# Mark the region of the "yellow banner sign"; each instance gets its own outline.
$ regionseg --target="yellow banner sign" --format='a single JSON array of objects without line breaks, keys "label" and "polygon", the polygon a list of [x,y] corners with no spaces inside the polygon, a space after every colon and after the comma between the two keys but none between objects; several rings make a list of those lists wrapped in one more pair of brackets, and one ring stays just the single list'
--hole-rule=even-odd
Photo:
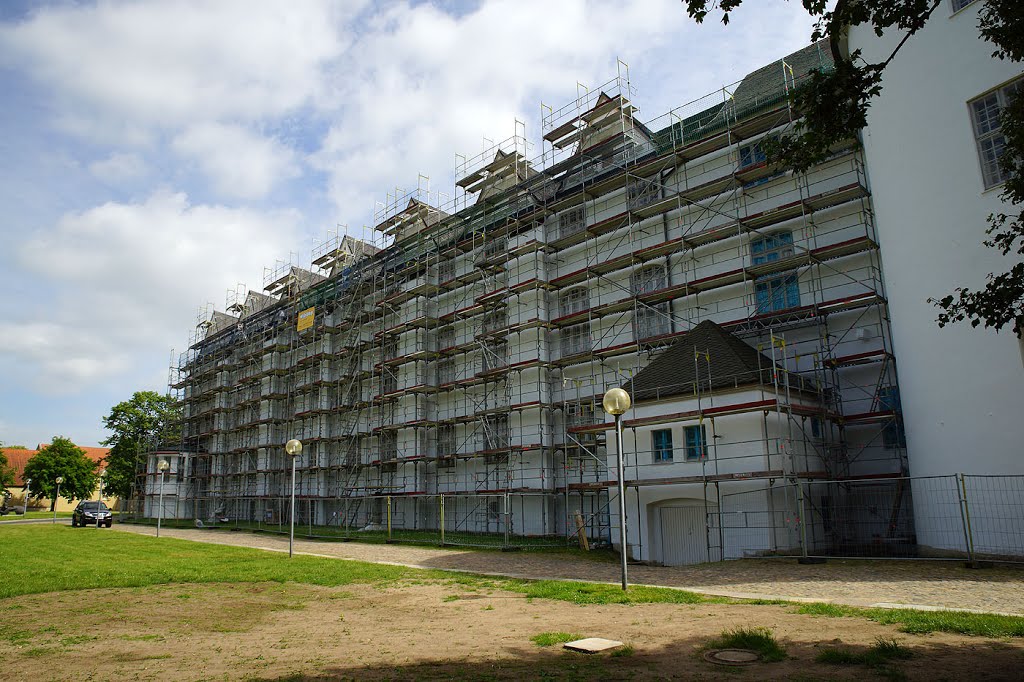
[{"label": "yellow banner sign", "polygon": [[315,317],[315,307],[311,307],[298,313],[297,324],[297,331],[302,331],[310,328],[313,326]]}]

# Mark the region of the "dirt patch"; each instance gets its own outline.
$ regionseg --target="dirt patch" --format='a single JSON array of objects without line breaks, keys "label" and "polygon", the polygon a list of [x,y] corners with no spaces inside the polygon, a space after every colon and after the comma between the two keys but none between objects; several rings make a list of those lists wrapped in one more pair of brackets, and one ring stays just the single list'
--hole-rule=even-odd
[{"label": "dirt patch", "polygon": [[[407,679],[494,678],[619,679],[623,678],[840,679],[1018,679],[1024,644],[1017,640],[1000,640],[939,634],[916,636],[858,618],[818,618],[797,614],[792,606],[734,605],[685,605],[581,606],[451,583],[415,582],[384,587],[360,585],[334,589],[292,584],[171,585],[138,589],[97,590],[26,596],[0,601],[0,662],[26,679],[259,679],[348,678]],[[702,646],[725,628],[760,626],[770,628],[789,654],[785,661],[727,670],[702,660]],[[838,666],[814,662],[822,647],[841,646],[863,651],[881,637],[898,639],[914,653],[913,658],[882,669],[858,665]],[[630,645],[623,655],[587,655],[564,652],[558,647],[538,647],[529,640],[539,633],[557,631],[615,639]]]}]

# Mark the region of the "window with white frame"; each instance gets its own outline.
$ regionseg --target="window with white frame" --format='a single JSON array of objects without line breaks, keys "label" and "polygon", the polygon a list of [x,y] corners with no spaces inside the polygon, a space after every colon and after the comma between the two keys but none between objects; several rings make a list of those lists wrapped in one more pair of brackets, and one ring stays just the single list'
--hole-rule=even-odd
[{"label": "window with white frame", "polygon": [[383,462],[397,459],[398,455],[397,438],[397,433],[385,431],[380,436],[380,443],[381,447],[380,460]]},{"label": "window with white frame", "polygon": [[490,450],[508,448],[510,443],[508,415],[495,415],[486,418],[484,423],[485,427],[484,433],[485,437],[485,449]]},{"label": "window with white frame", "polygon": [[483,367],[484,371],[489,371],[502,368],[508,366],[508,347],[506,341],[502,340],[485,344],[483,356]]},{"label": "window with white frame", "polygon": [[668,284],[666,272],[664,265],[660,264],[649,264],[637,270],[634,270],[631,275],[631,288],[633,293],[638,295],[655,291],[666,288]]},{"label": "window with white frame", "polygon": [[659,187],[657,182],[652,179],[639,178],[631,180],[627,186],[628,206],[629,210],[636,210],[653,203],[659,198]]},{"label": "window with white frame", "polygon": [[761,163],[766,161],[766,155],[759,143],[750,143],[739,148],[739,166],[741,169]]},{"label": "window with white frame", "polygon": [[567,428],[590,425],[598,422],[595,406],[594,402],[581,402],[577,403],[567,403],[565,410]]},{"label": "window with white frame", "polygon": [[385,338],[382,351],[383,355],[382,360],[390,360],[398,357],[398,353],[399,341],[397,336],[390,336]]},{"label": "window with white frame", "polygon": [[590,326],[588,322],[583,324],[575,325],[562,329],[560,343],[561,357],[566,357],[591,350]]},{"label": "window with white frame", "polygon": [[1001,128],[1000,113],[1008,104],[1011,97],[1020,89],[1024,79],[1019,79],[1011,83],[988,93],[969,102],[973,127],[982,171],[984,186],[987,189],[1005,181],[1007,177],[1000,167],[999,161],[1007,142]]},{"label": "window with white frame", "polygon": [[381,393],[386,394],[396,392],[398,383],[397,379],[397,375],[393,369],[385,366],[382,371],[381,382]]},{"label": "window with white frame", "polygon": [[585,229],[586,224],[585,215],[585,207],[581,205],[565,211],[559,215],[559,236],[560,238],[575,234]]},{"label": "window with white frame", "polygon": [[508,326],[508,312],[507,308],[502,307],[489,310],[485,313],[483,321],[483,331],[486,333],[502,329]]},{"label": "window with white frame", "polygon": [[437,365],[437,370],[438,384],[443,385],[456,381],[456,362],[454,358],[446,358],[439,361]]},{"label": "window with white frame", "polygon": [[451,424],[446,424],[438,426],[437,437],[437,455],[442,456],[450,455],[456,453],[456,441],[455,426]]},{"label": "window with white frame", "polygon": [[485,258],[490,259],[503,254],[507,249],[507,238],[503,237],[497,238],[487,242],[484,251]]},{"label": "window with white frame", "polygon": [[445,283],[455,278],[456,266],[456,258],[446,258],[441,260],[438,266],[438,283]]},{"label": "window with white frame", "polygon": [[[799,306],[800,302],[798,276],[795,272],[783,274],[773,274],[757,278],[755,285],[757,313],[777,311]],[[751,241],[751,261],[754,266],[786,259],[793,255],[793,238],[791,232],[781,232]]]},{"label": "window with white frame", "polygon": [[589,309],[589,292],[586,286],[572,288],[563,292],[559,295],[559,317],[563,317]]},{"label": "window with white frame", "polygon": [[652,305],[638,305],[634,321],[634,338],[639,341],[672,333],[672,327],[670,307],[669,301]]},{"label": "window with white frame", "polygon": [[456,341],[455,326],[445,326],[440,329],[438,333],[438,348],[442,350],[456,346]]}]

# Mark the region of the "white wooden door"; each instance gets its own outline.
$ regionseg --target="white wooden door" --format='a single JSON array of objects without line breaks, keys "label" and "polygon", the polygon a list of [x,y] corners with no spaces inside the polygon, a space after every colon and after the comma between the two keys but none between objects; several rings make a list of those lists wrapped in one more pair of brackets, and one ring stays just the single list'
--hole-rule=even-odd
[{"label": "white wooden door", "polygon": [[[717,535],[711,538],[712,546],[709,553],[708,541],[707,518],[703,504],[698,505],[666,506],[660,508],[660,545],[662,552],[661,562],[665,565],[685,565],[719,560],[718,540]],[[716,518],[715,509],[709,509],[711,518]]]}]

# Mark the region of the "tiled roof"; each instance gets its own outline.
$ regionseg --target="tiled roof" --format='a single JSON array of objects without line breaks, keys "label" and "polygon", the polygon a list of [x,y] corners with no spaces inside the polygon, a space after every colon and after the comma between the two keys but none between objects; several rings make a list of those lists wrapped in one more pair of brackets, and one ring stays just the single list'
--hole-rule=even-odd
[{"label": "tiled roof", "polygon": [[792,78],[799,84],[813,70],[833,68],[834,64],[828,40],[822,39],[783,58],[750,73],[741,82],[733,95],[733,100],[737,109],[741,111],[778,96],[783,83]]},{"label": "tiled roof", "polygon": [[3,448],[3,452],[8,460],[8,465],[13,468],[15,476],[14,487],[22,487],[24,483],[22,475],[24,470],[24,467],[28,460],[37,453],[37,450],[29,450],[17,448]]},{"label": "tiled roof", "polygon": [[[8,460],[8,464],[14,469],[15,475],[15,487],[23,487],[24,483],[23,474],[26,463],[41,449],[49,445],[45,443],[38,444],[36,449],[31,450],[16,448],[2,448]],[[110,448],[81,446],[77,446],[85,452],[86,457],[93,461],[101,463],[110,451]]]},{"label": "tiled roof", "polygon": [[772,363],[770,359],[712,322],[706,321],[700,323],[679,339],[624,386],[636,402],[674,396],[695,394],[695,381],[699,380],[700,391],[724,389],[770,381]]}]

